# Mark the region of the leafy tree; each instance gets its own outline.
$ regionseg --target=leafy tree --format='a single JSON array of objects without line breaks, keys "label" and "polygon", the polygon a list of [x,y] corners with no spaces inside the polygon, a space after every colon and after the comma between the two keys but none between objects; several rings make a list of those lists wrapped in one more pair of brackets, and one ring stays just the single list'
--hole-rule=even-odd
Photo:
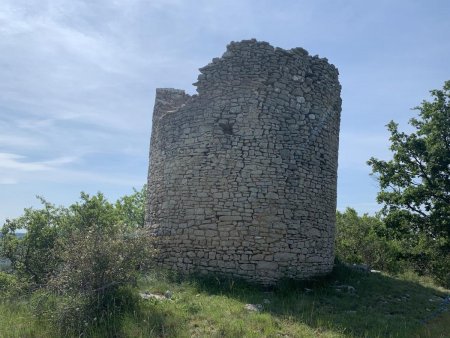
[{"label": "leafy tree", "polygon": [[145,218],[145,212],[147,191],[147,187],[145,184],[140,191],[133,188],[133,194],[121,198],[116,202],[115,206],[120,218],[122,222],[128,226],[134,227],[138,227],[142,228],[144,226]]},{"label": "leafy tree", "polygon": [[[145,199],[145,187],[140,191],[135,190],[133,195],[123,197],[115,203],[109,203],[102,193],[91,196],[82,192],[80,201],[75,203],[68,207],[57,207],[44,199],[39,198],[43,205],[42,209],[26,208],[23,215],[13,220],[7,220],[1,229],[0,246],[0,257],[6,257],[11,260],[13,270],[22,278],[34,284],[46,284],[51,275],[57,272],[63,262],[64,253],[73,243],[75,233],[79,238],[87,234],[95,234],[96,241],[101,241],[103,236],[114,236],[122,232],[134,233],[136,229],[143,226]],[[23,228],[26,232],[24,238],[18,238],[15,232]]]},{"label": "leafy tree", "polygon": [[[446,81],[443,90],[432,90],[431,93],[434,98],[432,102],[423,101],[421,106],[415,108],[419,113],[419,119],[412,118],[409,123],[417,130],[409,135],[398,130],[398,124],[392,121],[387,125],[390,132],[391,149],[394,153],[391,161],[385,161],[372,158],[367,163],[372,166],[373,174],[377,175],[381,190],[378,196],[378,201],[384,204],[383,212],[389,216],[389,220],[395,220],[395,224],[403,224],[411,227],[406,231],[423,231],[432,236],[450,235],[450,81]],[[398,223],[398,219],[405,222]]]},{"label": "leafy tree", "polygon": [[378,202],[384,204],[382,212],[385,216],[385,221],[388,226],[396,230],[397,237],[402,238],[410,253],[417,257],[424,256],[424,267],[436,262],[436,257],[431,261],[431,255],[417,250],[418,246],[425,248],[433,247],[440,253],[440,257],[448,260],[450,248],[450,98],[450,81],[446,81],[442,90],[431,90],[433,101],[423,101],[421,105],[415,108],[419,113],[418,118],[412,118],[409,123],[415,130],[409,134],[398,130],[398,124],[392,121],[387,126],[390,133],[391,149],[394,157],[388,161],[372,158],[367,162],[372,168],[372,173],[377,177],[380,187],[380,191],[377,198]]},{"label": "leafy tree", "polygon": [[[11,262],[13,270],[21,277],[32,283],[41,284],[46,282],[49,276],[59,263],[56,251],[58,246],[58,232],[65,217],[67,217],[66,209],[56,207],[42,198],[39,198],[45,208],[39,210],[28,208],[24,210],[24,215],[12,220],[7,220],[1,230],[2,235],[0,256],[7,257]],[[18,238],[15,234],[18,229],[23,229],[27,231],[23,238]]]},{"label": "leafy tree", "polygon": [[[145,187],[140,191],[135,190],[133,195],[123,197],[115,203],[109,203],[102,193],[91,196],[82,192],[80,201],[68,207],[56,207],[41,198],[43,209],[26,209],[23,216],[6,222],[1,230],[0,247],[0,256],[10,258],[15,275],[28,282],[28,286],[37,286],[40,291],[33,293],[36,314],[49,317],[61,336],[86,336],[90,328],[102,325],[109,327],[134,304],[131,287],[135,284],[140,270],[149,266],[153,252],[150,236],[142,229],[144,216],[145,198]],[[3,295],[16,284],[14,278],[0,273],[0,290]],[[14,235],[18,229],[26,229],[26,234],[21,240]]]},{"label": "leafy tree", "polygon": [[88,230],[92,228],[106,229],[113,224],[120,224],[120,218],[118,213],[113,204],[107,201],[103,194],[99,192],[94,196],[81,192],[81,201],[71,205],[69,209],[71,217],[70,222],[70,227],[81,230]]}]

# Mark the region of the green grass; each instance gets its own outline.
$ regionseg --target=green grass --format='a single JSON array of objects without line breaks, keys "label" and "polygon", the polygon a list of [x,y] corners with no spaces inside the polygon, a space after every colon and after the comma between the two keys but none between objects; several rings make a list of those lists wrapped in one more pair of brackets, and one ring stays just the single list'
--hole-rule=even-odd
[{"label": "green grass", "polygon": [[[450,317],[448,311],[436,316],[431,315],[441,306],[443,299],[450,291],[438,288],[429,281],[411,274],[394,278],[383,274],[362,274],[340,266],[327,278],[306,283],[287,281],[272,289],[265,289],[239,281],[210,278],[178,278],[165,276],[159,272],[141,279],[138,290],[160,293],[170,290],[173,294],[172,300],[141,300],[136,310],[114,323],[118,330],[106,334],[102,327],[90,332],[91,337],[365,337],[443,337],[450,332]],[[33,317],[28,303],[24,300],[0,303],[0,337],[55,337],[46,323]],[[251,312],[243,308],[247,303],[264,305],[262,312]],[[337,291],[335,285],[352,285],[356,291]]]},{"label": "green grass", "polygon": [[45,337],[52,337],[52,332],[45,323],[38,320],[34,317],[30,310],[29,303],[23,300],[16,300],[14,301],[0,302],[0,338],[6,338]]}]

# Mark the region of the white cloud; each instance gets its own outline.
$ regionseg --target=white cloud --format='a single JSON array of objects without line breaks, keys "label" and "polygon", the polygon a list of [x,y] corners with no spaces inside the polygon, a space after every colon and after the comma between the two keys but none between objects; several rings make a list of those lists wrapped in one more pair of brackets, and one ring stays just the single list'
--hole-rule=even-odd
[{"label": "white cloud", "polygon": [[75,162],[77,159],[73,157],[62,157],[49,160],[45,161],[26,161],[26,157],[21,155],[8,153],[0,153],[0,170],[6,170],[17,172],[47,171],[52,170],[59,166]]},{"label": "white cloud", "polygon": [[84,170],[78,170],[60,169],[41,177],[42,181],[43,180],[60,183],[73,182],[85,183],[87,182],[97,184],[106,184],[122,186],[130,188],[131,187],[138,187],[142,186],[146,182],[139,178],[131,175],[123,174],[111,174],[101,173]]},{"label": "white cloud", "polygon": [[15,184],[29,182],[49,182],[56,183],[79,182],[104,183],[123,186],[141,186],[143,181],[131,175],[112,173],[102,173],[81,169],[71,169],[70,165],[80,160],[76,157],[65,156],[43,161],[31,161],[25,156],[8,153],[0,153],[0,184]]}]

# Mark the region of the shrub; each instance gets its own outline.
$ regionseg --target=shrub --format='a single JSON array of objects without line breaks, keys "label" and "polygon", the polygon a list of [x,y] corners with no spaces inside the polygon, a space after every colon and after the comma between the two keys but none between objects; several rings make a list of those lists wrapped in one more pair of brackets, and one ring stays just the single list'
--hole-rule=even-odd
[{"label": "shrub", "polygon": [[[121,328],[121,322],[125,314],[138,312],[139,298],[131,287],[124,286],[120,286],[114,292],[106,293],[99,299],[86,294],[75,293],[71,292],[70,293],[58,294],[48,289],[43,289],[34,293],[31,300],[31,306],[34,313],[39,319],[48,321],[56,334],[60,337],[84,337],[95,336],[93,332],[101,332],[101,336],[116,337],[119,335]],[[101,311],[98,310],[101,303]]]},{"label": "shrub", "polygon": [[437,283],[447,288],[450,288],[450,253],[442,250],[443,244],[441,243],[446,241],[446,239],[440,238],[431,239],[427,236],[423,234],[418,234],[415,236],[404,236],[401,241],[401,245],[402,259],[407,261],[413,270],[420,275],[432,276]]},{"label": "shrub", "polygon": [[[38,286],[46,284],[48,280],[60,266],[62,257],[66,249],[67,244],[78,234],[86,233],[95,228],[102,231],[110,231],[115,228],[132,232],[136,229],[143,227],[144,204],[143,199],[145,187],[139,192],[135,190],[134,195],[122,197],[114,204],[108,202],[101,193],[91,196],[85,193],[81,193],[81,201],[73,204],[67,208],[63,207],[57,207],[44,199],[39,198],[43,205],[42,209],[29,208],[24,210],[24,215],[12,220],[7,220],[1,229],[0,246],[0,257],[7,257],[11,262],[11,267],[19,277]],[[18,238],[15,233],[19,229],[24,229],[26,232],[23,238]]]},{"label": "shrub", "polygon": [[[7,220],[1,229],[2,235],[0,249],[0,257],[7,257],[11,262],[12,269],[17,273],[19,277],[35,284],[45,284],[49,276],[54,270],[59,263],[56,251],[57,241],[59,231],[63,222],[62,220],[66,215],[66,210],[62,208],[57,208],[40,197],[40,199],[45,208],[38,210],[31,208],[25,209],[24,215],[13,220]],[[18,238],[15,233],[19,229],[25,229],[27,234],[22,238]]]},{"label": "shrub", "polygon": [[[143,218],[139,216],[139,206],[144,207],[139,194],[135,191],[134,196],[122,198],[115,204],[109,203],[100,192],[92,197],[82,192],[81,201],[66,208],[57,208],[41,198],[45,208],[40,210],[26,209],[23,216],[6,223],[2,229],[2,253],[11,260],[14,270],[18,276],[40,289],[33,298],[36,311],[49,317],[61,335],[65,336],[69,331],[77,335],[84,334],[100,323],[104,323],[112,316],[117,316],[133,303],[130,297],[125,296],[136,282],[138,271],[148,267],[152,256],[152,248],[150,238],[143,230]],[[28,231],[22,240],[15,237],[15,231],[22,228]]]},{"label": "shrub", "polygon": [[15,275],[9,273],[3,272],[0,271],[0,299],[9,299],[15,297],[16,297],[21,294],[24,288],[24,286],[18,279]]},{"label": "shrub", "polygon": [[60,257],[62,261],[60,268],[48,284],[54,289],[63,292],[67,290],[78,290],[82,293],[96,293],[100,294],[124,284],[134,283],[139,269],[145,268],[152,255],[152,251],[148,235],[142,231],[136,230],[132,232],[121,227],[113,226],[109,228],[92,228],[72,233],[64,247],[65,248]]},{"label": "shrub", "polygon": [[347,208],[345,212],[337,212],[336,225],[336,253],[338,260],[348,263],[363,263],[377,269],[393,273],[398,273],[410,269],[421,275],[432,276],[436,282],[445,287],[450,287],[450,253],[441,251],[446,244],[447,238],[431,238],[421,233],[414,234],[413,236],[402,234],[386,226],[384,220],[378,217],[364,215],[360,217],[354,209]]},{"label": "shrub", "polygon": [[340,261],[348,263],[366,264],[373,268],[392,272],[396,272],[400,271],[402,267],[399,261],[399,246],[397,242],[387,238],[387,230],[382,220],[377,217],[365,215],[359,216],[354,209],[347,208],[345,212],[337,212],[336,221],[336,255]]},{"label": "shrub", "polygon": [[61,334],[66,334],[69,329],[74,333],[80,335],[96,326],[109,321],[122,315],[125,310],[133,304],[128,287],[135,285],[139,269],[145,268],[152,254],[151,247],[147,235],[141,231],[136,230],[132,232],[122,226],[94,227],[73,232],[64,246],[65,250],[61,255],[62,264],[59,270],[50,280],[48,286],[51,291],[61,296],[62,301],[52,309],[52,321]]},{"label": "shrub", "polygon": [[115,203],[115,207],[118,212],[121,222],[126,225],[130,227],[137,228],[141,228],[144,226],[145,218],[146,198],[147,194],[147,187],[145,184],[141,190],[133,189],[133,195],[125,196],[121,198]]},{"label": "shrub", "polygon": [[450,288],[450,253],[438,255],[432,260],[431,265],[432,273],[438,283],[448,289]]}]

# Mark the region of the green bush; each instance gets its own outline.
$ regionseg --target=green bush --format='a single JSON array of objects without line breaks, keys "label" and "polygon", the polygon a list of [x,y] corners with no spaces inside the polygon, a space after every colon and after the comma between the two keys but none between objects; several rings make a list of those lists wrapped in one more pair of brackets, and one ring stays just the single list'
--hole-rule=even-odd
[{"label": "green bush", "polygon": [[437,283],[447,288],[450,288],[450,252],[441,249],[446,245],[446,239],[442,238],[431,239],[427,236],[423,234],[417,234],[414,236],[402,236],[401,247],[402,259],[408,262],[410,268],[420,275],[432,276]]},{"label": "green bush", "polygon": [[[43,209],[26,209],[24,215],[5,224],[2,229],[1,250],[0,254],[10,259],[16,276],[40,291],[35,294],[33,302],[36,313],[47,317],[61,335],[72,334],[81,335],[104,322],[123,313],[133,302],[129,295],[129,288],[135,285],[138,273],[149,266],[153,252],[150,238],[143,229],[143,193],[135,191],[134,195],[124,197],[114,204],[108,202],[101,193],[91,196],[82,192],[80,201],[66,208],[58,208],[42,199]],[[28,232],[22,239],[16,238],[15,233],[17,229],[24,229]]]},{"label": "green bush", "polygon": [[431,263],[431,267],[432,273],[438,283],[448,289],[450,288],[450,253],[445,254],[447,255],[442,254],[442,255],[437,254]]},{"label": "green bush", "polygon": [[102,332],[101,336],[115,337],[121,330],[121,322],[126,314],[134,313],[139,311],[139,299],[133,289],[127,286],[120,286],[112,292],[105,293],[100,297],[96,298],[91,295],[73,292],[61,294],[56,293],[47,289],[40,290],[34,293],[31,300],[31,305],[33,312],[37,318],[49,322],[55,333],[62,337],[83,337],[95,336],[93,332]]},{"label": "green bush", "polygon": [[[39,198],[43,205],[42,209],[27,208],[22,216],[12,220],[7,220],[1,229],[0,246],[0,257],[7,257],[11,262],[11,267],[20,278],[38,286],[46,284],[51,276],[55,274],[62,264],[62,256],[74,235],[90,231],[95,228],[99,231],[110,231],[115,228],[130,232],[143,227],[145,204],[143,200],[145,193],[145,187],[140,191],[136,191],[130,196],[121,197],[115,204],[109,203],[101,193],[91,196],[81,192],[81,201],[67,207],[57,207],[44,199]],[[20,229],[26,230],[24,238],[18,238],[15,233]]]},{"label": "green bush", "polygon": [[0,271],[0,299],[9,299],[15,297],[16,297],[22,293],[24,289],[24,286],[18,279],[14,274],[3,272]]},{"label": "green bush", "polygon": [[[7,220],[1,229],[2,235],[0,249],[0,257],[7,257],[11,262],[12,269],[17,273],[19,277],[32,283],[39,284],[45,284],[49,276],[59,264],[57,253],[57,240],[61,229],[67,216],[67,211],[63,208],[57,208],[40,197],[40,199],[44,206],[44,209],[36,210],[31,208],[25,209],[24,215],[13,220]],[[15,232],[19,229],[25,229],[26,233],[23,238],[18,238]]]},{"label": "green bush", "polygon": [[395,241],[387,239],[387,230],[383,222],[380,218],[373,216],[369,216],[366,214],[359,216],[355,210],[351,208],[347,208],[345,212],[342,213],[338,211],[336,217],[336,255],[339,260],[347,263],[366,264],[372,268],[392,272],[397,272],[402,270],[402,263],[398,260],[399,256],[399,244]]},{"label": "green bush", "polygon": [[336,255],[339,261],[349,263],[366,264],[370,267],[392,273],[400,273],[408,269],[413,270],[420,275],[432,276],[436,282],[445,287],[450,287],[450,253],[441,250],[447,243],[447,239],[441,237],[432,239],[422,233],[418,233],[413,235],[400,233],[394,229],[387,227],[383,219],[378,216],[358,215],[354,209],[347,208],[345,212],[337,212],[336,221]]},{"label": "green bush", "polygon": [[146,197],[147,195],[147,187],[145,184],[141,190],[133,189],[133,194],[128,196],[121,197],[115,204],[115,207],[119,214],[122,223],[130,227],[138,228],[142,228],[144,224],[145,220]]},{"label": "green bush", "polygon": [[59,295],[58,302],[53,307],[49,307],[51,321],[58,332],[64,336],[70,334],[81,335],[100,326],[117,331],[116,326],[125,312],[133,310],[137,303],[129,287],[136,285],[138,269],[145,267],[152,254],[148,239],[145,234],[136,232],[130,233],[119,227],[112,227],[105,229],[92,229],[75,232],[70,238],[70,243],[65,246],[66,250],[61,256],[62,263],[59,271],[49,280],[48,289],[53,293]]}]

